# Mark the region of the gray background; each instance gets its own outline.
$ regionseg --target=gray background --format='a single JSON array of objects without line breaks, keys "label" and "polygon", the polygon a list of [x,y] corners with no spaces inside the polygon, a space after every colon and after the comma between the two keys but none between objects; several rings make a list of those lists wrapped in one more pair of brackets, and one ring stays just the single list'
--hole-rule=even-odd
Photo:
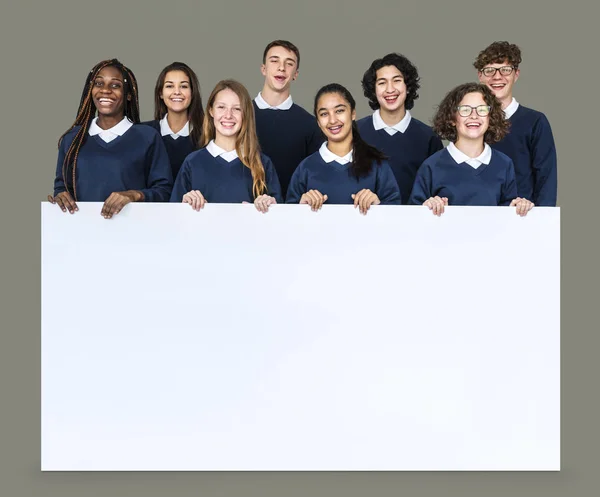
[{"label": "gray background", "polygon": [[[593,421],[598,418],[597,315],[590,306],[597,303],[597,265],[591,259],[597,252],[597,225],[591,201],[598,178],[598,160],[590,153],[597,129],[597,54],[596,15],[586,1],[568,1],[555,8],[542,1],[467,2],[389,1],[348,2],[319,0],[238,2],[138,1],[93,1],[3,2],[0,18],[1,84],[3,109],[0,132],[2,148],[2,282],[0,351],[1,435],[0,494],[8,496],[157,496],[176,495],[259,496],[354,495],[535,496],[596,495],[598,478],[597,431]],[[423,86],[412,115],[428,122],[441,98],[453,86],[477,78],[471,64],[480,49],[498,39],[520,44],[524,57],[514,95],[522,104],[544,111],[552,124],[559,156],[559,204],[562,208],[562,471],[558,473],[40,473],[40,203],[51,192],[57,153],[56,140],[73,122],[86,73],[101,59],[116,57],[132,68],[140,83],[142,119],[152,118],[152,87],[161,68],[176,59],[189,63],[199,75],[204,100],[218,79],[237,77],[254,96],[263,83],[259,70],[264,45],[276,38],[291,39],[301,50],[300,76],[291,89],[295,101],[310,109],[314,92],[323,84],[336,81],[348,86],[358,102],[359,118],[370,112],[360,90],[360,78],[372,59],[394,50],[405,54],[419,66]],[[64,278],[56,283],[56,291],[65,294],[65,319],[69,319],[70,274],[78,267],[64,267]],[[122,279],[105,303],[135,290],[135,279]],[[527,282],[515,277],[515,298],[527,298]]]}]

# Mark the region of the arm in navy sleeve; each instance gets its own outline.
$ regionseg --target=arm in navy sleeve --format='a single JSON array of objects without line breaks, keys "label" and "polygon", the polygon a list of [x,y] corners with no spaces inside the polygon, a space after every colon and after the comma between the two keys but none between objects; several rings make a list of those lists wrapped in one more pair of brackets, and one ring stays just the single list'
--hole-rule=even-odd
[{"label": "arm in navy sleeve", "polygon": [[[59,193],[67,191],[67,189],[63,179],[62,169],[65,158],[66,152],[72,141],[73,136],[69,139],[66,137],[64,137],[59,147],[59,151],[58,155],[56,171],[54,183],[54,196],[57,196]],[[69,177],[67,177],[68,186],[72,188],[71,182]]]},{"label": "arm in navy sleeve", "polygon": [[307,172],[303,161],[296,169],[293,174],[288,187],[286,198],[286,203],[294,203],[298,204],[303,194],[307,192]]},{"label": "arm in navy sleeve", "polygon": [[191,164],[187,158],[186,158],[181,167],[177,176],[175,180],[170,198],[170,202],[176,202],[181,203],[183,196],[187,193],[192,190],[191,173]]},{"label": "arm in navy sleeve", "polygon": [[502,187],[501,196],[499,204],[501,206],[509,206],[512,201],[518,196],[516,177],[514,167],[512,160],[510,160],[510,164],[506,172],[506,177],[505,182]]},{"label": "arm in navy sleeve", "polygon": [[401,205],[401,196],[398,184],[392,171],[387,161],[383,161],[380,165],[374,164],[376,171],[376,189],[375,193],[379,199],[382,205]]},{"label": "arm in navy sleeve", "polygon": [[430,139],[429,142],[429,148],[428,152],[430,156],[444,148],[442,141],[437,135],[433,134]]},{"label": "arm in navy sleeve", "polygon": [[431,169],[429,164],[426,160],[420,167],[417,173],[408,204],[411,205],[421,205],[432,196],[434,196],[432,190],[432,178]]},{"label": "arm in navy sleeve", "polygon": [[265,179],[267,187],[267,195],[274,197],[278,204],[284,202],[281,190],[279,179],[274,166],[270,158],[263,154],[261,158],[263,162],[263,166],[265,170]]},{"label": "arm in navy sleeve", "polygon": [[542,114],[534,126],[532,134],[532,167],[534,171],[534,186],[533,199],[527,199],[533,201],[536,206],[556,206],[557,194],[557,155],[553,136],[550,125],[545,115]]},{"label": "arm in navy sleeve", "polygon": [[150,163],[149,170],[146,183],[147,187],[141,191],[144,195],[144,202],[168,202],[170,197],[173,185],[173,180],[170,162],[166,148],[159,133],[153,133],[153,138],[148,151],[147,159]]}]

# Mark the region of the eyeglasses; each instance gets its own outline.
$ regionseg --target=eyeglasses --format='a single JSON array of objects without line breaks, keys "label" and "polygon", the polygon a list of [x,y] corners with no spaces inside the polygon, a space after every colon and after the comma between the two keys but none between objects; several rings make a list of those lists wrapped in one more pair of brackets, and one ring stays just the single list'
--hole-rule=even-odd
[{"label": "eyeglasses", "polygon": [[473,110],[476,110],[477,114],[481,117],[485,117],[489,115],[490,110],[490,106],[486,105],[481,105],[474,107],[467,105],[461,105],[457,107],[458,114],[463,117],[468,117],[472,115]]},{"label": "eyeglasses", "polygon": [[506,76],[511,75],[513,71],[515,68],[512,66],[504,66],[499,68],[489,67],[484,67],[481,71],[484,76],[488,77],[492,77],[497,73],[495,72],[499,71],[501,75]]}]

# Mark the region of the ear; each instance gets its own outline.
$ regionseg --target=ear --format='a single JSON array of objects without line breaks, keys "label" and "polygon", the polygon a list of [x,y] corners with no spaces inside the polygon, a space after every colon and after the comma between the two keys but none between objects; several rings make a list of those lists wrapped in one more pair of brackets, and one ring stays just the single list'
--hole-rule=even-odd
[{"label": "ear", "polygon": [[292,78],[292,80],[296,80],[298,76],[299,72],[300,71],[296,70]]},{"label": "ear", "polygon": [[266,76],[266,66],[265,64],[261,64],[261,72],[263,76]]},{"label": "ear", "polygon": [[485,83],[483,73],[480,71],[478,71],[478,78],[480,83]]},{"label": "ear", "polygon": [[352,120],[355,121],[356,119],[356,110],[353,110],[352,113]]},{"label": "ear", "polygon": [[515,76],[514,81],[515,83],[518,79],[520,75],[520,69],[516,69],[515,72]]}]

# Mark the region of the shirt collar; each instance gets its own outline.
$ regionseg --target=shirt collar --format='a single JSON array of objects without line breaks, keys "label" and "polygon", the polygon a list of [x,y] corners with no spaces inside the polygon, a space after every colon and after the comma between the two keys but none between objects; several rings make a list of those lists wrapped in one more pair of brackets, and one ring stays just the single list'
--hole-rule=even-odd
[{"label": "shirt collar", "polygon": [[272,106],[265,101],[262,96],[260,91],[255,99],[255,102],[259,109],[285,110],[289,110],[293,105],[293,101],[291,95],[283,102],[277,106]]},{"label": "shirt collar", "polygon": [[469,157],[457,148],[454,143],[451,142],[447,147],[448,151],[456,163],[460,164],[464,162],[470,165],[476,169],[482,164],[488,165],[491,159],[492,152],[491,147],[487,144],[484,145],[484,150],[478,157],[474,158]]},{"label": "shirt collar", "polygon": [[504,111],[506,119],[510,119],[514,114],[517,110],[519,106],[519,104],[513,96],[511,103],[504,109]]},{"label": "shirt collar", "polygon": [[214,157],[220,156],[221,157],[228,162],[230,162],[239,157],[238,156],[236,149],[234,149],[228,152],[223,149],[217,145],[212,139],[206,147],[209,153]]},{"label": "shirt collar", "polygon": [[97,125],[97,121],[98,117],[93,119],[88,132],[90,136],[99,135],[105,142],[109,142],[117,137],[122,135],[133,126],[133,123],[126,117],[116,125],[109,129],[105,130],[101,128]]},{"label": "shirt collar", "polygon": [[160,124],[160,128],[161,136],[166,136],[168,135],[175,139],[181,136],[189,136],[190,132],[189,120],[180,131],[176,133],[172,131],[168,123],[167,116],[166,114],[159,122]]},{"label": "shirt collar", "polygon": [[339,156],[330,151],[327,147],[327,142],[324,142],[321,146],[319,150],[320,155],[326,163],[331,163],[329,162],[335,161],[342,165],[348,164],[352,161],[353,153],[352,149],[349,153],[342,157]]},{"label": "shirt collar", "polygon": [[373,125],[375,130],[379,130],[384,129],[388,134],[393,135],[398,132],[404,133],[408,127],[411,120],[411,116],[410,112],[406,109],[405,116],[399,122],[392,126],[388,126],[381,117],[379,108],[373,114]]}]

